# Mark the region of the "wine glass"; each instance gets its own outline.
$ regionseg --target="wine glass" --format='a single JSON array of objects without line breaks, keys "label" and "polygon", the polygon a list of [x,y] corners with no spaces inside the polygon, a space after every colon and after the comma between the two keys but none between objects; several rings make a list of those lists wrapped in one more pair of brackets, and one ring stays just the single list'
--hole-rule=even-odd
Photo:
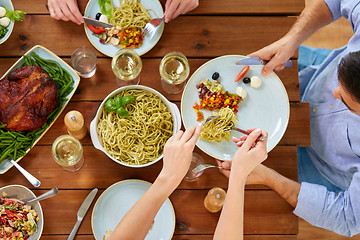
[{"label": "wine glass", "polygon": [[199,173],[194,173],[193,170],[194,169],[199,165],[204,163],[204,161],[202,157],[197,153],[193,152],[192,160],[189,168],[187,173],[184,178],[187,181],[194,181],[203,174],[203,171],[197,172]]},{"label": "wine glass", "polygon": [[112,59],[112,70],[116,77],[116,81],[119,86],[132,85],[138,85],[140,82],[140,77],[139,75],[142,69],[142,62],[140,56],[134,50],[125,48],[120,50],[116,53]]},{"label": "wine glass", "polygon": [[172,94],[176,94],[182,91],[184,87],[190,72],[190,69],[188,61],[185,55],[179,52],[170,52],[164,56],[160,64],[159,70],[160,72],[162,88],[168,93]]},{"label": "wine glass", "polygon": [[52,154],[54,159],[64,170],[72,172],[79,170],[82,166],[84,162],[83,149],[81,144],[77,139],[70,135],[62,135],[57,138],[53,143],[52,148]]}]

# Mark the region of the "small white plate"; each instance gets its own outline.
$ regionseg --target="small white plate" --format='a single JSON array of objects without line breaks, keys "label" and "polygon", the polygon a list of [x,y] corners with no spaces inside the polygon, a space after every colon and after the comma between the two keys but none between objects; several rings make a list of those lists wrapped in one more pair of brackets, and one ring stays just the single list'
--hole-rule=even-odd
[{"label": "small white plate", "polygon": [[[31,190],[24,186],[20,185],[9,185],[0,188],[0,195],[2,198],[4,192],[6,193],[6,197],[9,198],[14,198],[22,201],[24,200],[28,200],[32,198],[37,197],[36,196]],[[43,212],[41,206],[39,202],[34,202],[29,204],[36,212],[38,214],[39,220],[37,223],[38,231],[31,236],[30,236],[28,240],[36,240],[40,239],[43,230],[44,222]]]},{"label": "small white plate", "polygon": [[[85,32],[89,40],[96,49],[102,53],[110,57],[113,57],[117,51],[118,51],[122,48],[119,46],[115,46],[111,44],[104,44],[100,43],[99,38],[93,35],[93,34],[85,23],[84,25]],[[139,48],[133,48],[140,56],[144,54],[153,48],[159,40],[163,32],[164,26],[164,22],[159,26],[158,26],[156,31],[153,37],[149,39],[145,37],[142,44]],[[147,9],[151,9],[154,11],[148,11],[151,18],[160,18],[164,16],[163,10],[161,4],[158,0],[141,0],[140,3]],[[87,5],[84,14],[84,16],[95,18],[96,14],[101,12],[99,7],[98,0],[90,0]],[[117,0],[113,1],[114,8],[120,6],[120,2]],[[152,12],[155,11],[156,15]]]},{"label": "small white plate", "polygon": [[[114,230],[120,221],[131,208],[143,195],[150,187],[152,183],[140,180],[131,179],[118,182],[112,185],[103,192],[95,204],[92,214],[91,222],[93,234],[97,240],[102,240],[106,233],[107,230]],[[144,240],[170,240],[173,235],[175,227],[175,215],[173,207],[169,199],[167,199],[162,206],[155,217],[153,225]]]},{"label": "small white plate", "polygon": [[[196,86],[202,81],[207,78],[211,80],[212,74],[217,71],[220,75],[219,80],[223,86],[223,90],[228,91],[231,93],[236,93],[236,88],[240,86],[244,88],[247,92],[247,96],[243,101],[239,103],[239,110],[236,115],[239,120],[238,127],[245,130],[252,128],[261,128],[269,133],[267,145],[268,152],[272,150],[278,143],[281,139],[287,127],[290,112],[288,96],[285,88],[278,76],[274,72],[265,77],[261,76],[262,65],[251,65],[249,70],[245,76],[259,76],[262,80],[262,86],[255,88],[250,87],[250,84],[246,84],[241,80],[235,83],[234,81],[239,72],[244,68],[244,65],[235,65],[235,63],[245,56],[239,55],[227,55],[208,61],[196,70],[189,80],[183,92],[181,103],[181,112],[182,118],[185,128],[198,125],[196,114],[193,108],[195,102],[200,103]],[[231,140],[227,143],[226,139],[219,143],[215,142],[209,142],[200,138],[196,144],[202,151],[215,158],[222,160],[229,160],[231,161],[238,147]],[[230,136],[240,137],[244,135],[236,131],[232,131]],[[211,112],[208,110],[202,110],[205,119]]]},{"label": "small white plate", "polygon": [[[62,108],[55,119],[51,123],[47,129],[36,139],[33,145],[34,146],[50,128],[64,109],[68,103],[75,92],[80,82],[80,78],[73,68],[71,67],[64,61],[59,57],[44,47],[39,45],[36,45],[23,55],[27,56],[31,56],[31,53],[34,52],[42,58],[45,59],[49,59],[58,62],[62,68],[66,70],[71,76],[74,81],[73,90],[65,97],[69,100],[63,103]],[[23,57],[22,57],[17,61],[12,66],[0,79],[2,79],[6,76],[12,71],[20,67],[25,61]],[[0,174],[3,174],[9,170],[13,165],[8,161],[2,161],[0,164]],[[21,160],[32,148],[27,150],[25,155],[15,160],[17,162]]]},{"label": "small white plate", "polygon": [[[10,23],[8,27],[7,26],[8,31],[3,38],[0,39],[0,44],[4,43],[10,36],[13,30],[14,26],[14,21],[10,21]],[[11,8],[13,11],[14,9],[13,4],[12,4],[11,0],[0,0],[0,6],[5,6]]]}]

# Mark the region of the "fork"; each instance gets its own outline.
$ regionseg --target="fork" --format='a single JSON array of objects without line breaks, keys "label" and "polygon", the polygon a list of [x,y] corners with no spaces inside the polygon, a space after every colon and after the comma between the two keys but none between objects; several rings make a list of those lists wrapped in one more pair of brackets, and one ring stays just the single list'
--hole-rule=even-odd
[{"label": "fork", "polygon": [[155,33],[156,27],[160,25],[164,20],[164,16],[163,18],[155,18],[151,20],[151,21],[146,24],[142,32],[143,36],[146,37],[152,38],[153,34]]},{"label": "fork", "polygon": [[[224,131],[229,131],[234,130],[242,133],[246,135],[248,135],[250,134],[246,131],[239,128],[236,128],[233,122],[231,122],[231,124],[230,128],[223,130]],[[212,115],[214,116],[209,116],[205,121],[203,124],[203,126],[204,126],[211,121],[221,116]],[[261,136],[263,135],[259,136],[257,140],[258,140],[262,141],[266,139],[266,136]]]},{"label": "fork", "polygon": [[201,164],[196,167],[192,170],[194,174],[195,173],[196,174],[201,172],[205,170],[206,169],[215,167],[216,168],[222,169],[222,167],[220,166],[216,166],[208,163],[204,163],[202,164]]}]

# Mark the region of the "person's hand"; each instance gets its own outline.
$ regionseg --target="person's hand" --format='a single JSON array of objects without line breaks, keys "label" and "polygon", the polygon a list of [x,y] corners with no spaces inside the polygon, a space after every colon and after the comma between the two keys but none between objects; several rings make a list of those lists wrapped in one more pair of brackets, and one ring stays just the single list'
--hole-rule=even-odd
[{"label": "person's hand", "polygon": [[263,60],[269,61],[263,68],[261,73],[263,76],[267,76],[269,74],[274,70],[279,71],[285,68],[285,62],[289,60],[293,55],[299,45],[287,37],[284,37],[279,40],[259,50],[248,55],[248,57],[258,57]]},{"label": "person's hand", "polygon": [[[227,177],[229,177],[233,171],[239,172],[240,171],[246,176],[258,165],[267,158],[266,144],[267,140],[267,133],[258,129],[249,129],[250,135],[248,136],[243,136],[239,139],[233,137],[232,140],[240,147],[235,154],[232,162],[226,161],[222,162],[218,160],[217,161],[218,166],[222,166],[221,172]],[[261,135],[266,137],[265,140],[257,140]],[[247,183],[250,184],[256,184],[254,183]],[[234,174],[237,175],[237,173]]]},{"label": "person's hand", "polygon": [[172,20],[181,14],[184,14],[196,8],[199,4],[199,0],[167,0],[165,6],[165,22],[168,22]]},{"label": "person's hand", "polygon": [[203,125],[199,125],[195,127],[190,127],[184,132],[180,130],[173,136],[168,140],[164,147],[163,166],[162,170],[159,176],[164,177],[175,186],[179,184],[186,174],[188,170],[191,163],[193,150],[198,139]]},{"label": "person's hand", "polygon": [[51,17],[58,20],[71,21],[80,25],[83,21],[83,17],[79,10],[79,8],[76,0],[48,0],[48,7]]}]

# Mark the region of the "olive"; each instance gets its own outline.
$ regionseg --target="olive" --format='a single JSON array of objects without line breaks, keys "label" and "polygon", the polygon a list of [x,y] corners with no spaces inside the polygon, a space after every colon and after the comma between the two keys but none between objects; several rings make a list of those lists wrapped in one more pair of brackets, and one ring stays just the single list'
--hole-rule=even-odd
[{"label": "olive", "polygon": [[96,20],[99,20],[101,15],[101,13],[97,13],[95,17]]},{"label": "olive", "polygon": [[251,79],[249,77],[245,77],[243,80],[244,84],[245,82],[246,84],[251,82]]},{"label": "olive", "polygon": [[220,76],[218,72],[214,72],[212,76],[213,81],[214,80],[217,80],[219,77]]}]

